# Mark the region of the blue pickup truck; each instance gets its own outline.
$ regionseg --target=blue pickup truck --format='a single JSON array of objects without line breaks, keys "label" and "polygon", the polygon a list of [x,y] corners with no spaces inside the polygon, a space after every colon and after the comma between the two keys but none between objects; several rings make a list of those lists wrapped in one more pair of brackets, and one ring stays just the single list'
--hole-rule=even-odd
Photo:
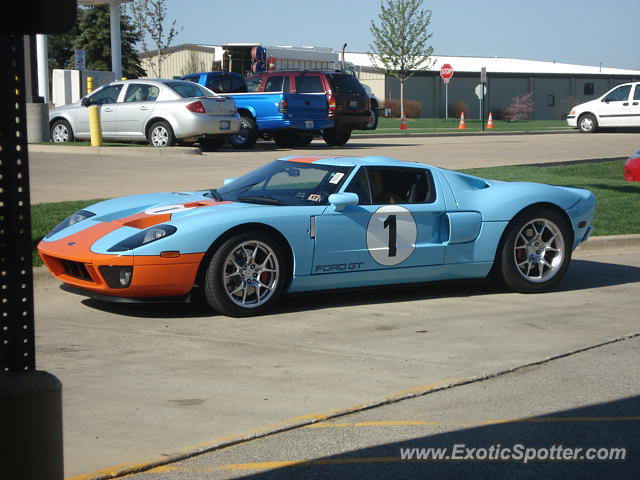
[{"label": "blue pickup truck", "polygon": [[238,148],[252,148],[259,137],[266,139],[273,138],[278,146],[289,148],[307,146],[312,140],[314,135],[334,125],[334,121],[328,118],[328,105],[325,95],[290,93],[282,93],[290,91],[288,85],[276,84],[267,86],[264,93],[250,92],[242,75],[232,72],[217,72],[205,72],[189,74],[180,79],[194,82],[204,86],[217,93],[232,97],[235,102],[241,118],[240,132],[227,136],[232,145]]}]

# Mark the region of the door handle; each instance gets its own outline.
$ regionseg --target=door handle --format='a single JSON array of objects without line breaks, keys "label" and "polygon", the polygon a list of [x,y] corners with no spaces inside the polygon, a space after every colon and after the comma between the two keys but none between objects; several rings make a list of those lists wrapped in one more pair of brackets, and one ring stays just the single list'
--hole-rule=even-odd
[{"label": "door handle", "polygon": [[141,110],[149,110],[149,108],[145,106],[142,106],[138,108]]},{"label": "door handle", "polygon": [[635,106],[639,105],[639,102],[634,102],[631,104]]},{"label": "door handle", "polygon": [[104,111],[107,112],[111,112],[114,110],[111,108],[104,108]]},{"label": "door handle", "polygon": [[630,103],[627,102],[623,103],[623,106],[629,106],[629,104]]}]

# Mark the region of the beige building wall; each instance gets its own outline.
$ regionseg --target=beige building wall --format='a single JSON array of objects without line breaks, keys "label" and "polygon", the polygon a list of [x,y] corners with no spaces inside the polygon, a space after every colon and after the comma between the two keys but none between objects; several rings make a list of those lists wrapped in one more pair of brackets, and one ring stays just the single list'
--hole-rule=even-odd
[{"label": "beige building wall", "polygon": [[358,78],[362,84],[363,83],[367,85],[371,88],[374,95],[382,102],[385,98],[385,82],[386,76],[383,72],[375,71],[367,71],[361,70],[358,75]]},{"label": "beige building wall", "polygon": [[212,70],[214,60],[214,56],[213,52],[209,52],[187,49],[175,51],[164,58],[161,65],[161,75],[157,74],[155,66],[156,56],[147,57],[141,58],[141,63],[147,74],[147,78],[169,78],[178,77],[183,75],[200,71],[208,71]]}]

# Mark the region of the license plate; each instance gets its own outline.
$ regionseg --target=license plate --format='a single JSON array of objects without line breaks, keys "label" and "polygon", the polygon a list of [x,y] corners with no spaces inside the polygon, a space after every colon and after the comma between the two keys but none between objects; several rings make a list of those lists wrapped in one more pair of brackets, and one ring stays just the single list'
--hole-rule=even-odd
[{"label": "license plate", "polygon": [[305,122],[305,128],[309,129],[313,129],[315,125],[313,120],[308,120],[306,121]]},{"label": "license plate", "polygon": [[350,107],[355,109],[358,108],[358,101],[356,100],[351,100],[350,103]]},{"label": "license plate", "polygon": [[230,121],[224,120],[223,120],[219,122],[219,130],[222,131],[229,131],[230,129]]}]

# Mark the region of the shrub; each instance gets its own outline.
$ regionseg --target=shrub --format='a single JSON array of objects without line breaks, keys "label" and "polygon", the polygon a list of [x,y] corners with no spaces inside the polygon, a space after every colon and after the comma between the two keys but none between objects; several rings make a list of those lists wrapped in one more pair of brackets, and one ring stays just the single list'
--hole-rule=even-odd
[{"label": "shrub", "polygon": [[[422,114],[422,103],[412,100],[404,99],[404,106],[405,114],[407,118],[420,118]],[[400,117],[400,101],[397,99],[385,99],[383,103],[383,108],[389,108],[391,117],[398,118]]]},{"label": "shrub", "polygon": [[534,111],[533,92],[520,96],[513,97],[511,101],[511,105],[507,108],[511,113],[512,120],[516,121],[525,120],[530,118]]},{"label": "shrub", "polygon": [[498,109],[495,115],[495,119],[499,120],[508,121],[512,121],[512,112],[507,108],[501,108],[499,109]]},{"label": "shrub", "polygon": [[458,117],[464,112],[465,116],[468,116],[469,110],[469,108],[465,101],[457,101],[450,105],[450,106],[449,110],[453,116]]}]

